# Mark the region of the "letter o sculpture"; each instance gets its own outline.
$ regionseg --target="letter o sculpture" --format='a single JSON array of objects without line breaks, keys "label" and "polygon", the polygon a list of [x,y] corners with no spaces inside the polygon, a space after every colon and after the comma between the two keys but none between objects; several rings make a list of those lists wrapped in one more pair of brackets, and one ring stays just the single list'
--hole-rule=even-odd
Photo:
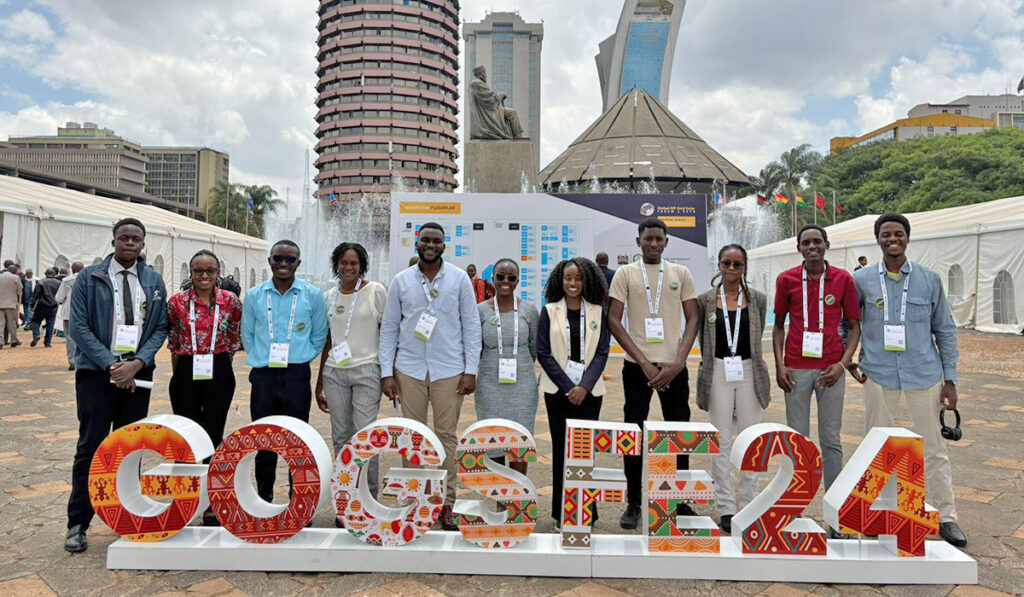
[{"label": "letter o sculpture", "polygon": [[[295,418],[283,416],[269,416],[237,430],[225,438],[210,462],[208,477],[208,490],[212,508],[225,529],[238,538],[251,543],[264,544],[279,543],[299,533],[314,516],[328,482],[331,468],[330,450],[318,432],[305,422]],[[262,450],[273,451],[285,459],[292,477],[292,493],[289,503],[284,505],[271,504],[259,497],[249,478],[254,465],[255,453]]]}]

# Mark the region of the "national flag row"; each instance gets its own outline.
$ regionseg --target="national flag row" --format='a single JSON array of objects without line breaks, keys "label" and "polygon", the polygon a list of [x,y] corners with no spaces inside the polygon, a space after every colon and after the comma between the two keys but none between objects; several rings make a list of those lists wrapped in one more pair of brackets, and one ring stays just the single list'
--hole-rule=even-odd
[{"label": "national flag row", "polygon": [[[816,208],[824,212],[826,207],[826,201],[824,197],[815,192],[815,204]],[[783,194],[776,193],[774,196],[775,202],[778,204],[787,205],[791,203],[791,199]],[[802,208],[808,205],[801,195],[797,194],[795,197],[795,202],[797,206]],[[757,201],[759,205],[766,205],[770,202],[764,195],[757,195]],[[844,207],[840,204],[836,204],[836,211],[842,213]]]}]

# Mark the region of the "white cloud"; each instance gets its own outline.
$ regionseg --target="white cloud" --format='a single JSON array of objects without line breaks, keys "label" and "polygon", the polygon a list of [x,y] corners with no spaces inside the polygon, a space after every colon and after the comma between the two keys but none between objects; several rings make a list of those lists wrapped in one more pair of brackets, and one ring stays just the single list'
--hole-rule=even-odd
[{"label": "white cloud", "polygon": [[54,33],[45,17],[28,9],[24,9],[0,21],[0,30],[5,38],[17,40],[26,40],[34,42],[50,42],[54,37]]}]

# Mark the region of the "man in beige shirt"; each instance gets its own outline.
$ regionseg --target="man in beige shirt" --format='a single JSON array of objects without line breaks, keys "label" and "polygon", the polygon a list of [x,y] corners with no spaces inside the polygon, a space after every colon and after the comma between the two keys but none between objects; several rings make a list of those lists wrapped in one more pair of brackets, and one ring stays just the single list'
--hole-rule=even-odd
[{"label": "man in beige shirt", "polygon": [[[0,273],[0,339],[9,337],[10,346],[14,347],[20,344],[17,338],[18,313],[22,300],[22,293],[23,285],[20,277],[16,274],[17,266],[11,263],[6,270]],[[4,343],[0,341],[0,349]]]},{"label": "man in beige shirt", "polygon": [[[639,224],[637,242],[642,254],[642,260],[619,268],[615,273],[609,293],[610,299],[608,322],[610,330],[626,354],[623,370],[623,387],[625,396],[624,421],[642,426],[649,414],[652,394],[657,389],[665,421],[690,421],[688,376],[686,361],[697,335],[697,293],[691,273],[685,266],[663,261],[662,256],[669,240],[666,225],[658,218],[648,218]],[[627,508],[620,521],[621,528],[636,529],[644,509],[641,503],[643,476],[641,456],[625,456],[624,463],[627,486]],[[694,516],[689,506],[682,502],[677,509],[677,515]],[[688,469],[688,457],[679,455],[676,466],[681,470]],[[628,307],[628,331],[622,324],[623,311]],[[685,330],[682,322],[685,313]]]}]

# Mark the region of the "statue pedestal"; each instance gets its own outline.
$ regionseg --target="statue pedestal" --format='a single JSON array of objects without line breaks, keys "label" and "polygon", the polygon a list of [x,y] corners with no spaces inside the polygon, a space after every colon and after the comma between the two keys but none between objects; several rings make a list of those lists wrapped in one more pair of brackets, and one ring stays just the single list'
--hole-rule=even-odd
[{"label": "statue pedestal", "polygon": [[537,177],[537,161],[534,143],[531,139],[501,140],[486,140],[473,139],[465,141],[464,186],[469,192],[486,193],[521,193],[525,181],[531,188],[535,185]]}]

